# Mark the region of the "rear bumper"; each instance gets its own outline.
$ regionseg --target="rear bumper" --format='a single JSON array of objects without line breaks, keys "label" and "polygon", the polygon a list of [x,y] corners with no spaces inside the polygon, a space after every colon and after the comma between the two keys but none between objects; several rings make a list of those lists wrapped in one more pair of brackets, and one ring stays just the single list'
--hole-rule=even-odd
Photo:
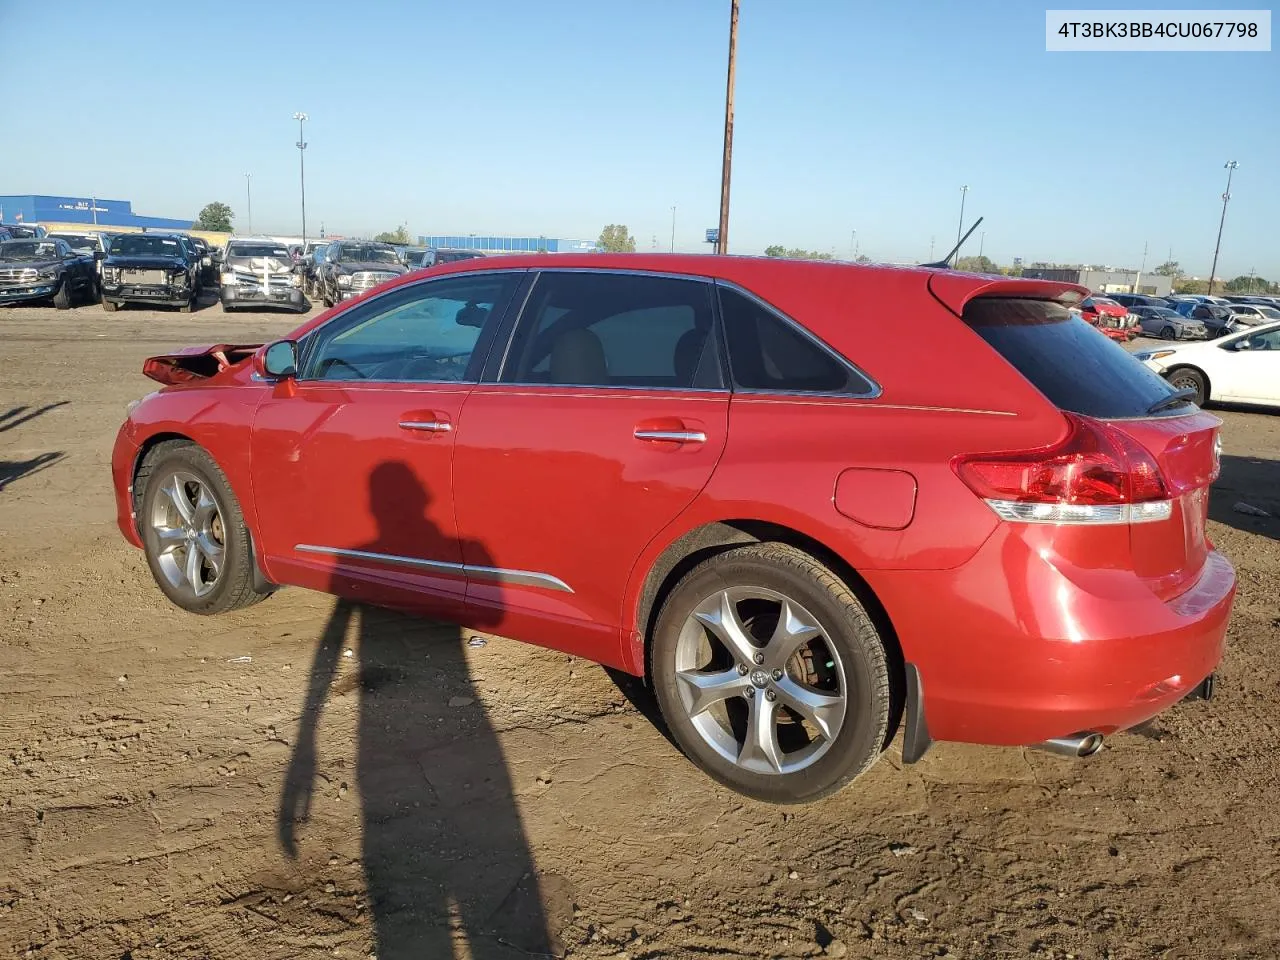
[{"label": "rear bumper", "polygon": [[118,432],[112,452],[111,467],[117,525],[125,539],[135,547],[141,548],[143,544],[138,532],[133,512],[132,482],[134,467],[140,447],[132,438],[131,424],[127,419]]},{"label": "rear bumper", "polygon": [[1172,601],[1161,600],[1133,573],[1120,570],[1080,570],[1036,555],[1015,535],[1000,529],[972,561],[955,570],[882,573],[870,578],[896,628],[906,660],[918,671],[920,707],[931,739],[998,745],[1029,745],[1083,731],[1108,734],[1140,724],[1192,693],[1215,670],[1221,658],[1235,590],[1235,571],[1223,555],[1211,551],[1196,583]]}]

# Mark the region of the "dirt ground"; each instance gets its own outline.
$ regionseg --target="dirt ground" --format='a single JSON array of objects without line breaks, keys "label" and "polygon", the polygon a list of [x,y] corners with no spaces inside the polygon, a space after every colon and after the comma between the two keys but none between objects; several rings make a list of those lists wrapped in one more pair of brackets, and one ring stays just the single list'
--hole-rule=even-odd
[{"label": "dirt ground", "polygon": [[1211,536],[1237,566],[1241,585],[1217,698],[1183,704],[1082,762],[1025,750],[938,744],[918,766],[902,767],[898,745],[848,791],[809,807],[781,809],[745,800],[718,787],[684,760],[647,716],[648,701],[592,664],[548,651],[383,612],[351,610],[322,595],[286,589],[259,606],[221,618],[196,618],[170,607],[114,526],[108,455],[127,402],[149,391],[141,360],[182,344],[268,339],[297,324],[290,314],[223,315],[215,305],[195,313],[0,308],[0,731],[6,756],[0,787],[0,956],[51,958],[516,958],[564,953],[576,957],[1179,958],[1280,956],[1280,660],[1280,523],[1232,511],[1240,500],[1280,515],[1280,415],[1224,410],[1225,472],[1214,494]]}]

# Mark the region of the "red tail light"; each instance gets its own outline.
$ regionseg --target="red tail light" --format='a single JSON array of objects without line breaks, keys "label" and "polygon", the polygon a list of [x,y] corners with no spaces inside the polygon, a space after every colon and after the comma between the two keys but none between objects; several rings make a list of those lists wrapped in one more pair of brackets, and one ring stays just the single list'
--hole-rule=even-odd
[{"label": "red tail light", "polygon": [[1061,443],[1046,450],[955,457],[952,464],[957,475],[1003,519],[1026,522],[1065,523],[1125,523],[1167,519],[1172,514],[1169,493],[1157,463],[1145,448],[1117,428],[1090,418],[1065,412],[1071,430]]}]

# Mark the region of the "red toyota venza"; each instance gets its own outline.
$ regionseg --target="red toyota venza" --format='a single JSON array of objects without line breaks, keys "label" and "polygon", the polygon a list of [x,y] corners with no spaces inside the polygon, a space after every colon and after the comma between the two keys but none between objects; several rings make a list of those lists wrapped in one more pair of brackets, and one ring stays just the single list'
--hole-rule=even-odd
[{"label": "red toyota venza", "polygon": [[1181,699],[1209,694],[1234,598],[1235,571],[1206,538],[1207,490],[1219,471],[1219,424],[1069,310],[1088,292],[1072,285],[957,273],[732,257],[595,254],[471,260],[405,276],[340,305],[270,345],[221,344],[149,359],[143,371],[166,386],[133,405],[115,443],[112,464],[120,530],[145,553],[159,588],[178,606],[201,615],[235,610],[290,584],[411,611],[555,648],[648,679],[673,737],[703,771],[741,793],[776,802],[811,801],[865,772],[902,726],[904,759],[917,760],[933,741],[1042,746],[1082,755]]}]

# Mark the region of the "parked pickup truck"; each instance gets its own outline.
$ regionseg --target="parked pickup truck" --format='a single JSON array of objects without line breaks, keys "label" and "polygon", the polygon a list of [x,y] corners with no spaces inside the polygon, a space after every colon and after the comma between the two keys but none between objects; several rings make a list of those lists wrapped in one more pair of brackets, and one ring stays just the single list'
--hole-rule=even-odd
[{"label": "parked pickup truck", "polygon": [[63,239],[14,239],[0,242],[0,303],[51,300],[58,310],[69,309],[77,299],[87,303],[98,302],[99,290],[95,256],[79,254]]},{"label": "parked pickup truck", "polygon": [[103,263],[103,308],[110,313],[126,302],[135,302],[176,306],[183,312],[190,312],[194,307],[198,293],[198,274],[202,265],[179,235],[150,233],[129,234],[113,237],[107,258]]}]

